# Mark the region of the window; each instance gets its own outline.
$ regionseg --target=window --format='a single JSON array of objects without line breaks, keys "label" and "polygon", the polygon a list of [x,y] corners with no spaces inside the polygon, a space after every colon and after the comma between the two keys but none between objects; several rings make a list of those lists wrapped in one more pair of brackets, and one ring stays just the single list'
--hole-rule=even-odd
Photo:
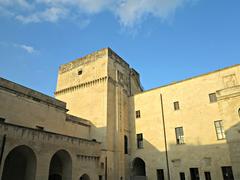
[{"label": "window", "polygon": [[78,71],[78,75],[82,75],[82,72],[84,71],[80,70]]},{"label": "window", "polygon": [[191,180],[200,180],[198,168],[190,168],[190,170]]},{"label": "window", "polygon": [[175,102],[174,103],[174,109],[175,111],[180,109],[179,102],[177,101]]},{"label": "window", "polygon": [[162,169],[157,169],[157,180],[164,180],[164,170]]},{"label": "window", "polygon": [[216,93],[211,93],[210,95],[209,93],[209,97],[210,103],[218,102],[217,101]]},{"label": "window", "polygon": [[102,180],[103,179],[101,174],[100,176],[99,174],[99,180]]},{"label": "window", "polygon": [[4,123],[5,122],[5,118],[0,117],[0,122]]},{"label": "window", "polygon": [[125,134],[124,139],[124,153],[127,154],[128,154],[128,138]]},{"label": "window", "polygon": [[37,129],[40,130],[44,130],[44,127],[40,126],[36,126]]},{"label": "window", "polygon": [[205,176],[205,180],[211,180],[211,176],[210,172],[204,172]]},{"label": "window", "polygon": [[184,136],[183,127],[177,127],[176,129],[175,127],[176,139],[176,143],[179,144],[184,144]]},{"label": "window", "polygon": [[223,125],[223,121],[221,120],[216,121],[214,122],[216,133],[218,141],[219,140],[225,139],[225,134]]},{"label": "window", "polygon": [[225,167],[221,167],[222,171],[223,179],[226,180],[234,180],[232,169],[232,167],[231,166],[227,166]]},{"label": "window", "polygon": [[136,118],[140,118],[141,117],[140,110],[137,110],[136,113]]},{"label": "window", "polygon": [[185,173],[184,172],[180,172],[180,180],[185,180]]},{"label": "window", "polygon": [[137,147],[138,149],[142,149],[143,147],[143,134],[141,133],[142,134],[137,134]]}]

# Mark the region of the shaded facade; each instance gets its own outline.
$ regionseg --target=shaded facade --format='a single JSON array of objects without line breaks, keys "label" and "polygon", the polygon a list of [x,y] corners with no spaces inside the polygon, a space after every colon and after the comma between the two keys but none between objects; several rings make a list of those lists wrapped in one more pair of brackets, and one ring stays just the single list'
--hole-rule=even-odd
[{"label": "shaded facade", "polygon": [[0,174],[3,180],[21,179],[26,180],[30,179],[43,180],[71,180],[100,180],[104,179],[113,180],[168,180],[196,180],[201,179],[212,180],[240,180],[240,129],[239,125],[240,115],[240,64],[230,67],[147,91],[143,91],[138,73],[133,69],[119,56],[109,48],[106,48],[64,65],[60,66],[55,98],[50,97],[4,79],[0,79],[0,98],[1,102],[0,107],[0,130],[1,144]]},{"label": "shaded facade", "polygon": [[45,180],[65,180],[74,179],[78,180],[84,174],[88,174],[93,179],[97,179],[103,172],[100,165],[100,143],[89,138],[91,125],[89,121],[79,118],[67,114],[66,104],[53,98],[11,82],[4,79],[0,79],[0,114],[1,119],[0,126],[0,176],[2,180]]}]

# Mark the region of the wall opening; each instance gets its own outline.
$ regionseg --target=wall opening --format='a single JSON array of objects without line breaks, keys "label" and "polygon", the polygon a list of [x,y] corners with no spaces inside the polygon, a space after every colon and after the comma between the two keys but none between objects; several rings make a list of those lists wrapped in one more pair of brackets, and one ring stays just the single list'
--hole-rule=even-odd
[{"label": "wall opening", "polygon": [[127,154],[128,154],[128,138],[125,134],[124,139],[124,153]]},{"label": "wall opening", "polygon": [[164,180],[164,170],[162,169],[157,169],[157,180]]},{"label": "wall opening", "polygon": [[190,170],[191,180],[200,180],[200,178],[198,168],[190,168]]},{"label": "wall opening", "polygon": [[134,180],[137,179],[142,180],[146,179],[146,176],[145,163],[141,158],[136,158],[133,160],[133,164],[132,175]]},{"label": "wall opening", "polygon": [[67,180],[72,179],[72,162],[71,157],[68,152],[64,150],[59,150],[61,151],[56,152],[51,159],[49,170],[49,180]]},{"label": "wall opening", "polygon": [[36,168],[36,156],[32,149],[24,145],[20,145],[22,146],[19,146],[10,151],[5,160],[3,170],[2,176],[2,180],[35,180]]},{"label": "wall opening", "polygon": [[205,171],[207,172],[204,172],[205,178],[207,180],[211,180],[211,173],[209,171]]},{"label": "wall opening", "polygon": [[223,179],[226,180],[234,180],[232,169],[232,167],[231,166],[227,166],[225,167],[221,167],[222,171]]},{"label": "wall opening", "polygon": [[87,174],[83,174],[80,178],[79,180],[90,180],[90,178]]}]

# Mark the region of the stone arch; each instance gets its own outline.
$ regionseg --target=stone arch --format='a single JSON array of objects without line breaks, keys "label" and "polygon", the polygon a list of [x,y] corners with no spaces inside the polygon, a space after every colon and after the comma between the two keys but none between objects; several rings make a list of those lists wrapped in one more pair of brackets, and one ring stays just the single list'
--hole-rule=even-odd
[{"label": "stone arch", "polygon": [[137,157],[137,159],[136,157],[133,161],[133,162],[132,166],[133,164],[132,175],[135,176],[144,176],[142,177],[146,176],[145,163],[142,159]]},{"label": "stone arch", "polygon": [[63,150],[59,150],[53,155],[50,162],[49,171],[49,180],[67,180],[72,179],[72,159],[70,155],[67,151]]},{"label": "stone arch", "polygon": [[83,174],[80,178],[79,180],[90,180],[90,178],[87,174]]},{"label": "stone arch", "polygon": [[8,154],[4,162],[4,164],[2,176],[2,180],[35,180],[36,173],[36,169],[37,159],[35,154],[33,150],[29,147],[25,145],[21,145],[12,149]]}]

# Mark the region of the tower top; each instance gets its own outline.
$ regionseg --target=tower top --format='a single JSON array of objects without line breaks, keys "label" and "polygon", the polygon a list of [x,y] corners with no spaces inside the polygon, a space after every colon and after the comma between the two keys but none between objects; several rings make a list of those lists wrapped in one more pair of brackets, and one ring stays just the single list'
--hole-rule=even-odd
[{"label": "tower top", "polygon": [[98,59],[105,58],[103,57],[107,58],[107,57],[115,60],[122,64],[124,66],[129,67],[129,64],[122,58],[110,48],[108,47],[106,48],[104,48],[91,53],[87,55],[72,61],[68,63],[64,64],[59,67],[59,73],[61,74],[71,70],[84,64],[90,63]]}]

